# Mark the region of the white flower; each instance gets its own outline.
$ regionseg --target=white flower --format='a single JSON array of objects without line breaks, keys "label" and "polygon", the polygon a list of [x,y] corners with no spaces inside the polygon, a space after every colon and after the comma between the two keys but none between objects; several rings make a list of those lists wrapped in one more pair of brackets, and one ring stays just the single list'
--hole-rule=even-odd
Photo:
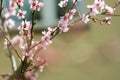
[{"label": "white flower", "polygon": [[38,0],[33,0],[35,1],[30,0],[29,3],[30,3],[30,7],[32,10],[36,10],[38,2]]},{"label": "white flower", "polygon": [[67,5],[68,0],[63,0],[65,1],[60,1],[60,3],[58,4],[62,9],[62,7],[66,7]]},{"label": "white flower", "polygon": [[9,19],[5,21],[4,25],[9,28],[11,28],[15,26],[15,21],[11,19]]},{"label": "white flower", "polygon": [[16,8],[18,7],[16,3],[17,2],[13,0],[9,0],[9,3],[10,7],[17,9]]},{"label": "white flower", "polygon": [[30,8],[33,10],[41,11],[39,10],[45,5],[43,3],[38,1],[39,0],[33,0],[35,1],[30,0],[29,2],[30,4]]},{"label": "white flower", "polygon": [[17,16],[19,19],[24,19],[25,18],[25,14],[28,12],[20,10],[19,9]]},{"label": "white flower", "polygon": [[26,74],[27,79],[30,80],[36,80],[36,76],[34,75],[32,71],[27,71]]},{"label": "white flower", "polygon": [[33,60],[33,56],[34,56],[31,50],[29,53],[25,52],[24,54],[29,60]]},{"label": "white flower", "polygon": [[83,14],[82,19],[83,22],[87,24],[88,22],[89,20],[90,22],[89,15],[87,15]]},{"label": "white flower", "polygon": [[70,20],[73,19],[74,14],[75,16],[76,10],[77,9],[74,9],[70,10],[69,14],[69,18]]},{"label": "white flower", "polygon": [[16,0],[19,5],[21,6],[25,5],[23,4],[24,0]]},{"label": "white flower", "polygon": [[65,16],[61,17],[61,18],[58,23],[58,26],[62,33],[63,32],[67,32],[69,29],[68,25],[69,17],[69,13],[66,13]]},{"label": "white flower", "polygon": [[106,14],[113,14],[115,10],[115,8],[110,7],[107,5],[105,6],[106,10]]},{"label": "white flower", "polygon": [[5,39],[4,44],[4,49],[6,49],[8,47],[9,43],[7,39]]},{"label": "white flower", "polygon": [[94,3],[91,5],[86,5],[88,6],[86,7],[91,9],[90,16],[97,16],[95,15],[100,14],[105,7],[105,3],[104,0],[94,0]]},{"label": "white flower", "polygon": [[16,15],[16,11],[15,8],[11,7],[6,9],[5,10],[5,16],[4,14],[5,18],[9,18],[11,16],[15,16]]},{"label": "white flower", "polygon": [[38,2],[37,6],[37,10],[40,11],[40,9],[45,5],[41,2]]},{"label": "white flower", "polygon": [[31,26],[30,22],[25,20],[26,21],[22,21],[21,25],[18,27],[19,33],[20,35],[24,37],[25,36],[24,31],[25,30],[28,37],[32,36],[31,35]]},{"label": "white flower", "polygon": [[48,31],[47,32],[45,31],[42,32],[43,36],[41,37],[41,41],[40,45],[45,49],[46,49],[46,46],[52,43],[51,39],[51,35],[56,29],[57,28],[53,28],[53,29],[49,27],[48,26]]},{"label": "white flower", "polygon": [[20,48],[22,46],[24,41],[23,38],[17,35],[18,36],[13,37],[13,39],[11,41],[12,45],[19,45]]}]

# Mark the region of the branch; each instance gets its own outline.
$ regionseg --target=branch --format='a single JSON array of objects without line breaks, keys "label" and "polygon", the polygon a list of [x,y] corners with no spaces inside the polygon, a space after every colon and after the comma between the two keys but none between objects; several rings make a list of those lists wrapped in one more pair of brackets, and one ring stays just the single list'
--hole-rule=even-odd
[{"label": "branch", "polygon": [[[3,19],[2,14],[3,6],[2,8],[3,2],[3,0],[1,0],[0,5],[0,17],[2,21],[1,20],[1,25],[4,29],[4,32],[8,33],[6,34],[8,35],[2,35],[5,37],[6,36],[9,40],[10,38],[10,36],[9,36],[7,28],[3,25],[4,23],[4,17]],[[12,55],[12,51],[10,47],[8,47],[8,51],[10,56],[9,55],[12,66],[13,73],[15,71],[16,71],[17,68],[15,58],[13,54]],[[2,33],[2,30],[1,31]],[[3,32],[3,34],[4,34],[4,33]]]}]

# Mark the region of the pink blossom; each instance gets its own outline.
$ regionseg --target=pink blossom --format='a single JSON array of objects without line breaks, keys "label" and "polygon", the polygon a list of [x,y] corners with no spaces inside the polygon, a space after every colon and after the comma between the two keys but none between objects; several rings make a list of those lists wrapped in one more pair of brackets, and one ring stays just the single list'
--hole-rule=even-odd
[{"label": "pink blossom", "polygon": [[18,28],[19,32],[20,35],[24,38],[25,37],[24,30],[23,26],[19,26]]},{"label": "pink blossom", "polygon": [[84,14],[83,13],[82,20],[84,23],[88,23],[89,20],[90,22],[89,15],[86,15]]},{"label": "pink blossom", "polygon": [[28,80],[36,80],[36,76],[34,75],[32,71],[27,71],[26,76]]},{"label": "pink blossom", "polygon": [[43,36],[41,38],[41,44],[40,45],[45,49],[47,48],[45,47],[53,42],[49,39],[51,39],[51,34],[57,29],[55,28],[53,29],[49,27],[47,32],[45,31],[42,32]]},{"label": "pink blossom", "polygon": [[91,12],[88,14],[91,16],[97,16],[95,15],[99,14],[99,12],[96,7],[95,7],[91,5],[86,6],[91,9]]},{"label": "pink blossom", "polygon": [[21,18],[24,19],[25,18],[25,14],[28,12],[20,10],[19,9],[17,16],[20,20]]},{"label": "pink blossom", "polygon": [[58,22],[58,26],[62,33],[63,32],[67,32],[69,29],[68,24],[69,20],[71,20],[75,14],[76,13],[76,9],[73,9],[68,12],[70,13],[67,13],[62,17],[61,18]]},{"label": "pink blossom", "polygon": [[11,19],[9,19],[5,21],[4,25],[9,28],[11,28],[15,26],[15,21]]},{"label": "pink blossom", "polygon": [[41,65],[40,67],[39,65],[40,72],[43,72],[44,66],[45,65]]},{"label": "pink blossom", "polygon": [[40,9],[45,5],[41,2],[38,2],[37,6],[37,10],[40,11]]},{"label": "pink blossom", "polygon": [[100,9],[104,9],[105,4],[104,0],[95,0],[94,2],[94,6],[100,8]]},{"label": "pink blossom", "polygon": [[[22,23],[22,27],[23,26],[25,31],[28,31],[26,32],[28,37],[32,36],[31,35],[31,25],[29,21],[24,21],[26,22]],[[25,27],[24,28],[24,26],[25,26]]]},{"label": "pink blossom", "polygon": [[29,2],[30,4],[30,8],[33,10],[41,11],[39,10],[45,5],[43,3],[38,1],[39,0],[33,0],[35,1],[30,0]]},{"label": "pink blossom", "polygon": [[[50,40],[51,36],[49,35],[45,35],[41,37],[41,44],[40,45],[45,49],[47,48],[45,47],[53,42]],[[43,31],[43,33],[44,33],[44,32]]]},{"label": "pink blossom", "polygon": [[37,8],[38,0],[32,0],[34,1],[30,0],[29,3],[30,3],[30,7],[32,10],[36,10]]},{"label": "pink blossom", "polygon": [[71,11],[70,9],[69,16],[70,21],[71,20],[75,14],[76,13],[76,9],[72,9]]},{"label": "pink blossom", "polygon": [[63,32],[67,32],[69,30],[68,23],[68,22],[62,20],[64,19],[61,19],[58,23],[58,25],[59,29]]},{"label": "pink blossom", "polygon": [[25,44],[21,46],[21,48],[25,53],[27,51],[28,47],[28,46],[29,45]]},{"label": "pink blossom", "polygon": [[23,4],[24,0],[16,0],[19,5],[21,6],[25,5]]},{"label": "pink blossom", "polygon": [[67,32],[69,29],[68,25],[69,17],[69,13],[66,13],[65,16],[61,17],[60,21],[58,22],[58,26],[62,33],[63,32]]},{"label": "pink blossom", "polygon": [[64,1],[60,1],[60,3],[58,4],[62,9],[62,7],[66,7],[67,5],[68,0],[62,0]]},{"label": "pink blossom", "polygon": [[4,43],[4,49],[6,49],[8,47],[9,43],[7,40],[8,39],[3,39],[5,40]]},{"label": "pink blossom", "polygon": [[61,18],[62,20],[68,22],[69,20],[69,13],[67,13],[62,17]]},{"label": "pink blossom", "polygon": [[110,7],[107,5],[105,6],[106,10],[106,14],[113,14],[115,10],[115,8]]},{"label": "pink blossom", "polygon": [[25,24],[23,20],[21,24],[18,28],[19,32],[19,33],[23,38],[25,36],[24,32],[24,28]]},{"label": "pink blossom", "polygon": [[86,5],[88,6],[86,7],[91,9],[91,12],[89,14],[92,16],[97,16],[95,15],[100,14],[105,7],[105,3],[104,0],[94,0],[94,3],[91,5]]},{"label": "pink blossom", "polygon": [[48,27],[48,33],[50,33],[50,34],[52,33],[57,29],[55,28]]},{"label": "pink blossom", "polygon": [[[30,21],[24,21],[22,22],[22,26],[24,27],[24,30],[31,30],[31,24],[30,24]],[[25,26],[25,27],[24,26]]]},{"label": "pink blossom", "polygon": [[18,36],[13,37],[13,39],[11,41],[12,45],[19,45],[20,48],[22,46],[24,42],[23,38],[17,35]]},{"label": "pink blossom", "polygon": [[4,14],[5,18],[9,18],[11,16],[15,16],[16,15],[16,11],[15,8],[11,7],[6,9],[5,10],[5,16]]},{"label": "pink blossom", "polygon": [[26,31],[26,34],[29,38],[31,35],[31,25],[29,21],[22,21],[21,25],[18,27],[19,33],[23,38],[25,35],[24,31]]},{"label": "pink blossom", "polygon": [[27,52],[29,53],[25,52],[25,56],[30,60],[33,60],[33,56],[34,56],[32,52],[31,51]]},{"label": "pink blossom", "polygon": [[16,10],[17,6],[16,1],[13,0],[9,0],[9,3],[10,7],[15,8]]},{"label": "pink blossom", "polygon": [[39,57],[37,59],[37,64],[40,64],[39,68],[40,72],[43,72],[44,66],[48,64],[47,63],[48,59],[46,57],[43,61],[43,59]]},{"label": "pink blossom", "polygon": [[36,44],[40,43],[34,40],[32,40],[31,44],[32,42],[32,46],[35,46],[34,49],[37,50],[39,46]]}]

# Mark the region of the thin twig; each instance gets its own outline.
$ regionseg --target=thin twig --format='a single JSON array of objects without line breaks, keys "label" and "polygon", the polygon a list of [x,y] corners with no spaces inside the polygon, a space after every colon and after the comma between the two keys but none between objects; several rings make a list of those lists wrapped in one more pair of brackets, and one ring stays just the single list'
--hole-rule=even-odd
[{"label": "thin twig", "polygon": [[11,47],[15,52],[20,60],[22,61],[22,59],[19,54],[15,47],[13,46],[8,37],[6,37],[5,32],[1,31],[3,36],[8,42],[9,44],[7,45],[11,46]]},{"label": "thin twig", "polygon": [[80,18],[82,17],[79,9],[76,3],[75,2],[75,6]]},{"label": "thin twig", "polygon": [[31,23],[32,21],[31,31],[31,35],[29,43],[29,47],[30,49],[33,37],[33,30],[35,23],[35,11],[33,9],[32,14],[32,19]]}]

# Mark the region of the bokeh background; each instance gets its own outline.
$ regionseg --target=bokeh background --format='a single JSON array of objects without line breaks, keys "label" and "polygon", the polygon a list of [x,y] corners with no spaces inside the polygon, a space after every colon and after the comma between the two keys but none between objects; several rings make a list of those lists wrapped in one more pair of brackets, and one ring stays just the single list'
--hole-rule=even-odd
[{"label": "bokeh background", "polygon": [[[100,25],[99,23],[95,23],[91,22],[87,25],[84,26],[78,23],[74,24],[74,28],[73,26],[68,33],[64,33],[60,35],[59,35],[53,40],[53,44],[49,46],[47,50],[46,51],[42,51],[40,54],[44,56],[47,56],[49,60],[48,62],[48,66],[45,67],[44,72],[43,72],[39,74],[39,79],[37,80],[120,80],[120,17],[112,17],[111,23],[113,24],[109,25]],[[12,72],[11,67],[10,61],[7,55],[7,50],[4,50],[3,47],[4,40],[1,36],[0,38],[0,73],[4,73],[8,72],[8,73]],[[36,28],[38,29],[36,33],[35,31],[35,36],[36,40],[39,40],[41,35],[40,31],[40,28]],[[84,4],[80,4],[84,6],[88,3],[92,3],[94,1],[92,0],[84,0]],[[114,5],[113,0],[104,0],[110,5]],[[119,10],[115,13],[120,13],[120,7],[118,7],[117,10]],[[6,79],[2,79],[0,76],[0,80],[4,80]],[[12,36],[16,34],[18,33],[13,33]],[[44,27],[44,25],[41,25],[41,27]]]}]

